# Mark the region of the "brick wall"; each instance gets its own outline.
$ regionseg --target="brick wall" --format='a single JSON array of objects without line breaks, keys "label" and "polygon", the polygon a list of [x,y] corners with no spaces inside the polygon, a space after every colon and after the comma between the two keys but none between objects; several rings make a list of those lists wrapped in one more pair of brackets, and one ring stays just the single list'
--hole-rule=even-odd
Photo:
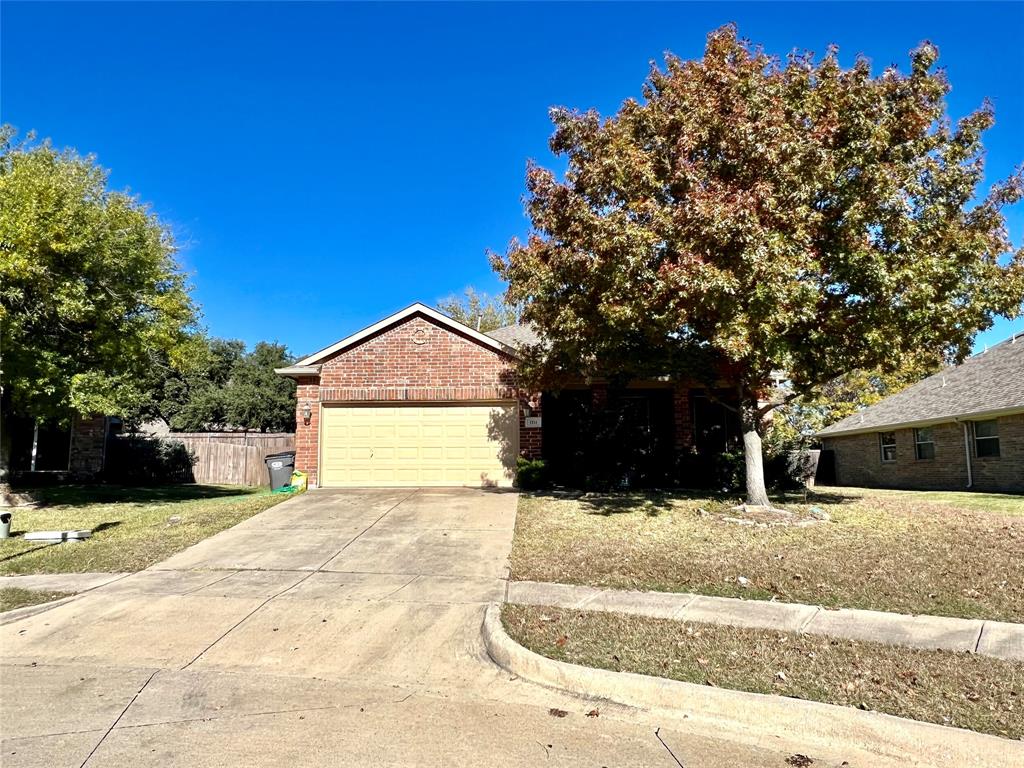
[{"label": "brick wall", "polygon": [[[917,489],[962,490],[967,488],[967,475],[963,423],[950,422],[933,426],[935,459],[916,459],[913,429],[894,430],[896,438],[896,462],[882,462],[878,432],[823,439],[823,447],[835,451],[836,480],[839,485]],[[979,457],[974,454],[973,440],[970,444],[974,490],[1024,492],[1024,414],[999,418],[1000,457]]]},{"label": "brick wall", "polygon": [[[413,317],[335,355],[322,363],[319,381],[313,377],[299,379],[296,394],[296,467],[308,474],[311,485],[317,482],[320,403],[367,402],[519,400],[521,406],[532,401],[536,416],[540,414],[539,399],[518,391],[509,357],[420,316]],[[522,406],[520,410],[520,452],[531,458],[540,456],[541,429],[525,429]],[[305,423],[303,412],[307,404],[311,412],[309,424]]]},{"label": "brick wall", "polygon": [[100,415],[84,417],[75,415],[72,419],[69,455],[69,471],[74,474],[91,475],[102,471],[104,462],[107,422],[106,417]]},{"label": "brick wall", "polygon": [[691,450],[694,445],[693,416],[690,397],[690,387],[685,384],[676,384],[673,391],[674,439],[674,448],[677,454],[682,454]]}]

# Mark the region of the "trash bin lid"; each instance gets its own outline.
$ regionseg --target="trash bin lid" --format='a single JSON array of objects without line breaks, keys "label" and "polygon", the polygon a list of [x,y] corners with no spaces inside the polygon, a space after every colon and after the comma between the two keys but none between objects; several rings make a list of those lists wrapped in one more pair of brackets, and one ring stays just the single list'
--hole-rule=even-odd
[{"label": "trash bin lid", "polygon": [[296,457],[296,450],[291,450],[287,451],[269,454],[265,455],[265,459],[275,458],[290,457]]}]

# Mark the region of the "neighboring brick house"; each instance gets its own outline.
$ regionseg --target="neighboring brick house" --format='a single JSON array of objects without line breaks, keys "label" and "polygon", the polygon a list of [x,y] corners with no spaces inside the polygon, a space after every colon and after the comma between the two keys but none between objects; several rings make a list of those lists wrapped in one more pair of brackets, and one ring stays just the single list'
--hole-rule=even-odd
[{"label": "neighboring brick house", "polygon": [[1024,492],[1024,334],[1019,334],[970,358],[961,365],[944,370],[819,432],[824,450],[832,453],[837,485],[944,490],[972,489],[981,491]]},{"label": "neighboring brick house", "polygon": [[36,474],[86,479],[103,471],[106,455],[106,439],[111,419],[101,415],[83,416],[73,413],[67,420],[43,422],[29,418],[13,417],[5,420],[4,429],[10,430],[11,444],[11,469],[14,475],[22,478]]},{"label": "neighboring brick house", "polygon": [[278,372],[297,381],[296,468],[307,473],[311,484],[323,487],[347,486],[512,485],[518,455],[529,459],[573,453],[573,429],[596,412],[613,414],[620,424],[625,423],[643,444],[637,452],[668,472],[678,456],[691,454],[700,445],[718,445],[738,438],[738,427],[720,407],[696,390],[665,380],[633,383],[615,390],[600,382],[572,387],[556,395],[522,390],[515,380],[516,349],[537,339],[527,326],[510,326],[485,335],[424,305],[414,304]]}]

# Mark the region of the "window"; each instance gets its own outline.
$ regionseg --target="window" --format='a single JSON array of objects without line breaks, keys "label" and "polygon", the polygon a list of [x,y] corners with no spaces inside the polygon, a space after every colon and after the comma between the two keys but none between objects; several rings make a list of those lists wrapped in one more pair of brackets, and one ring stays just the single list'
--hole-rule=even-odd
[{"label": "window", "polygon": [[879,433],[881,456],[881,461],[887,463],[896,461],[896,445],[895,432]]},{"label": "window", "polygon": [[935,459],[935,447],[932,428],[920,428],[914,430],[915,444],[915,453],[918,460]]},{"label": "window", "polygon": [[994,420],[978,421],[974,423],[975,454],[979,457],[1000,457],[1000,451],[998,429],[998,421]]}]

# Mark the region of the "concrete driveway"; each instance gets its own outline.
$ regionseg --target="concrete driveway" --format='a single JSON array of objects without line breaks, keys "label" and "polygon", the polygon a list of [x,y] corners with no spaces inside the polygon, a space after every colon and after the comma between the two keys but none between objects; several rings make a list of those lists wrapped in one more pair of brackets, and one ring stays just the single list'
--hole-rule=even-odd
[{"label": "concrete driveway", "polygon": [[727,734],[697,734],[683,716],[647,713],[576,698],[513,679],[487,659],[479,634],[485,604],[503,599],[517,500],[515,493],[459,489],[311,491],[204,541],[153,568],[102,587],[52,610],[0,627],[2,685],[0,765],[15,766],[389,766],[581,766],[783,766],[797,746]]}]

